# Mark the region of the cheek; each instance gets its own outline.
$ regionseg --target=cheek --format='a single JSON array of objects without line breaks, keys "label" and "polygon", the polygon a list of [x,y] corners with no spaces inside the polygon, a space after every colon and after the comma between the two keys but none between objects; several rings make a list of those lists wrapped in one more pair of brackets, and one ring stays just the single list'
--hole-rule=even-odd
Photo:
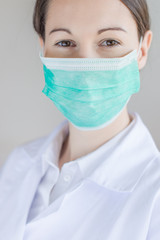
[{"label": "cheek", "polygon": [[48,48],[47,44],[45,44],[44,51],[44,57],[52,57],[52,54],[50,49]]},{"label": "cheek", "polygon": [[45,57],[54,57],[52,56],[53,54],[52,48],[53,49],[51,41],[48,40],[50,39],[46,36],[45,40],[44,53]]},{"label": "cheek", "polygon": [[69,53],[69,52],[62,49],[63,50],[55,50],[55,47],[53,51],[53,47],[51,45],[50,47],[46,46],[45,49],[45,57],[54,58],[62,58],[69,57],[71,56],[72,58],[71,54],[72,56],[72,53]]}]

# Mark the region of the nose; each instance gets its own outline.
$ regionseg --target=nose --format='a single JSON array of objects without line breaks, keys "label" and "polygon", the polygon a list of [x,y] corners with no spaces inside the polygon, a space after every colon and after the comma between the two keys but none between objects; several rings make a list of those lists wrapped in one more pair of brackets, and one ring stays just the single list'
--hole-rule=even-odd
[{"label": "nose", "polygon": [[99,57],[95,49],[88,45],[83,46],[79,47],[77,51],[76,50],[73,57],[76,58],[99,58]]}]

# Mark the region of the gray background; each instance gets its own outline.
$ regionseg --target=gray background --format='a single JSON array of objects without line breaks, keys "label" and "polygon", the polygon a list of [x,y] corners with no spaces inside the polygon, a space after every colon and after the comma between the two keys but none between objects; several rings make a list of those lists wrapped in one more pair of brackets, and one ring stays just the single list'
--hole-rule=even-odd
[{"label": "gray background", "polygon": [[[32,27],[32,17],[35,0],[16,0],[12,1],[8,0],[4,1],[0,0],[0,27],[1,31],[0,42],[0,124],[0,166],[4,163],[10,153],[16,146],[50,133],[64,118],[54,105],[42,92],[44,85],[44,79],[42,65],[39,56],[39,43],[38,38]],[[153,39],[152,45],[149,54],[149,58],[145,69],[141,71],[141,91],[132,97],[129,104],[129,110],[138,112],[150,131],[158,147],[160,150],[160,114],[159,110],[160,96],[160,80],[159,76],[160,60],[160,23],[159,19],[160,13],[160,0],[151,0],[148,1],[152,23]]]}]

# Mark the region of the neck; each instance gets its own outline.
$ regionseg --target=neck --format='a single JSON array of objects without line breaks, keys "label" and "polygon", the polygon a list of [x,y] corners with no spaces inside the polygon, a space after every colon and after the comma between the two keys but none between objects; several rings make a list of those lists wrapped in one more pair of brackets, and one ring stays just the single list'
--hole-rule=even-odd
[{"label": "neck", "polygon": [[125,108],[115,121],[106,127],[105,128],[91,131],[82,131],[78,129],[69,122],[69,134],[65,140],[65,141],[62,147],[60,157],[61,165],[66,162],[74,160],[88,154],[89,153],[95,150],[115,136],[128,126],[132,120],[128,113],[127,108]]}]

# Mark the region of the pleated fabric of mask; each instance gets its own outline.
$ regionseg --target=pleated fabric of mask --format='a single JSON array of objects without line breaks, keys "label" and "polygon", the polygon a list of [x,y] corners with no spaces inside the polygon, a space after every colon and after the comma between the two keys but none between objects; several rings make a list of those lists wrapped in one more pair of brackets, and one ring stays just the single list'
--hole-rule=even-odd
[{"label": "pleated fabric of mask", "polygon": [[64,116],[76,127],[81,130],[93,130],[100,129],[112,123],[119,115],[127,104],[133,94],[138,92],[140,89],[140,78],[137,57],[137,50],[134,50],[124,57],[116,58],[47,58],[42,56],[40,52],[40,58],[43,64],[43,67],[45,79],[45,86],[42,92],[53,101],[55,105]]}]

